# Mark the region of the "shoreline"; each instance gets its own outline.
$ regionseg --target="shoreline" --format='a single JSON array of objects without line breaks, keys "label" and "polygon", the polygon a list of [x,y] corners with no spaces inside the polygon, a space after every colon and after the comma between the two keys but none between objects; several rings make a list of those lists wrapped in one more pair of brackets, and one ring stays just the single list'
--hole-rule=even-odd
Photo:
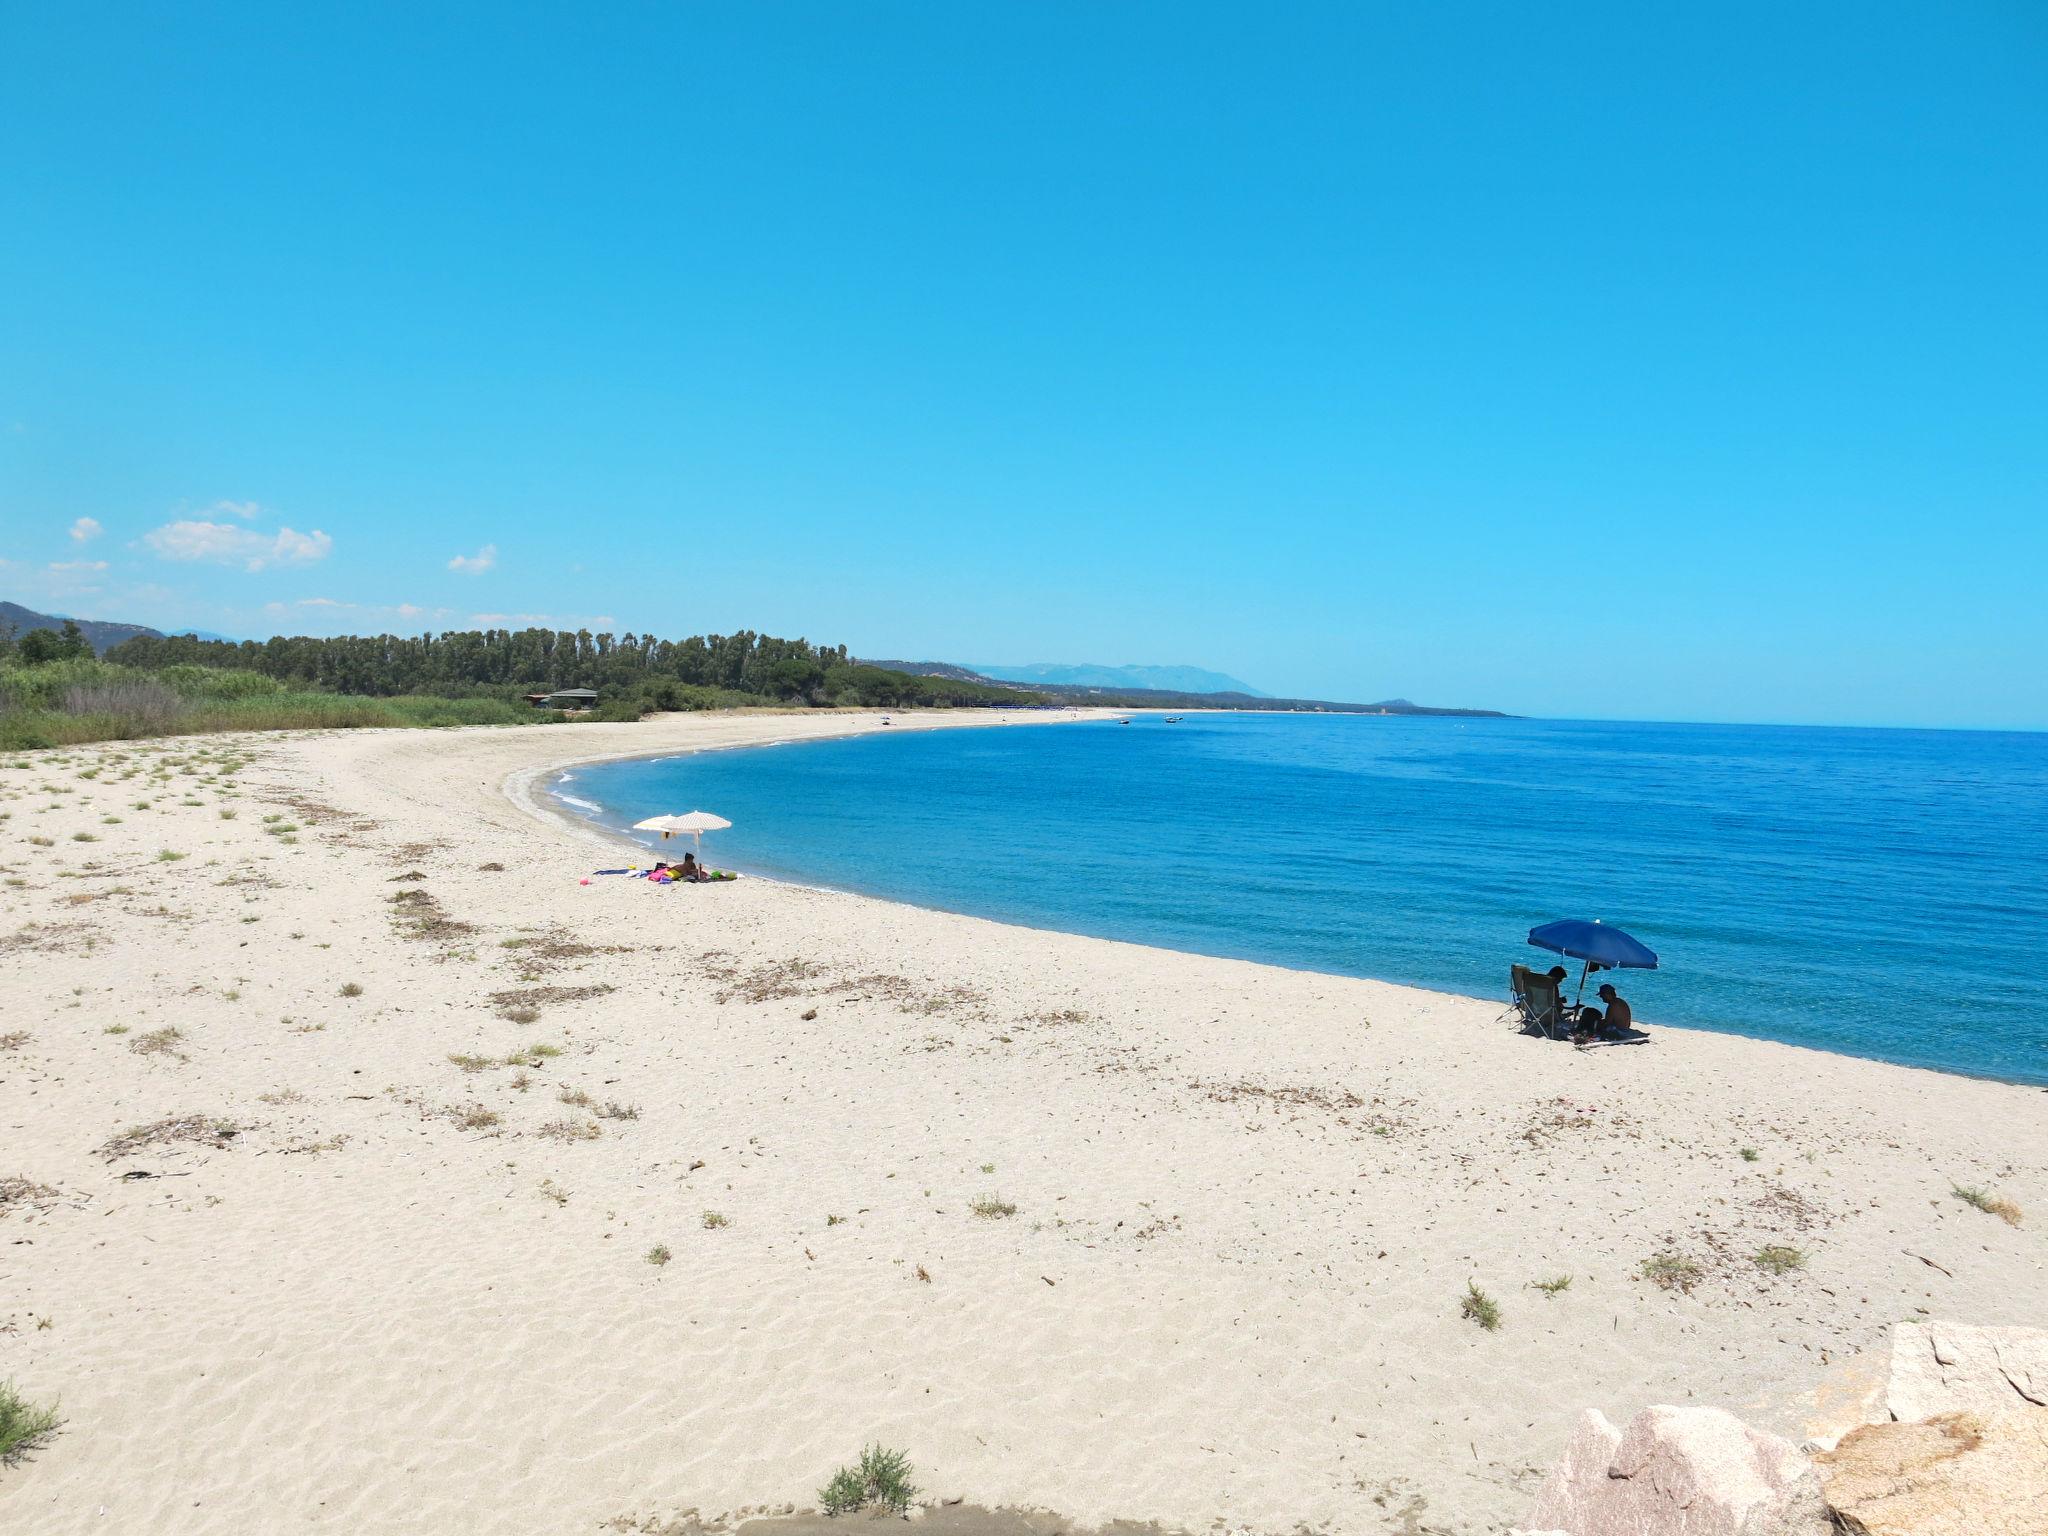
[{"label": "shoreline", "polygon": [[[567,770],[619,762],[689,757],[704,752],[723,752],[796,745],[871,733],[872,726],[855,725],[840,733],[800,735],[688,748],[602,754],[516,771],[505,782],[504,793],[545,823],[559,824],[568,834],[603,847],[627,850],[637,857],[656,858],[655,851],[599,821],[601,806],[586,816],[569,807],[546,782]],[[1057,934],[1171,954],[1242,963],[1307,976],[1376,983],[1503,1010],[1509,1005],[1501,997],[1460,992],[1451,988],[1370,973],[1320,970],[1252,956],[1173,947],[1117,936],[922,903],[904,897],[744,870],[746,879],[903,906],[911,910],[979,920],[1027,932]],[[1783,1040],[1767,1033],[1645,1018],[1643,1028],[1750,1041],[1819,1056],[2048,1093],[2048,1081],[1918,1063]],[[1093,720],[1166,710],[1091,710],[1038,718],[1036,724],[1071,723],[1075,716]],[[925,728],[987,729],[997,722],[935,722]]]},{"label": "shoreline", "polygon": [[[573,763],[874,729],[846,716],[688,716],[632,725],[308,734],[111,744],[0,761],[0,981],[14,1000],[0,1050],[0,1176],[32,1187],[0,1210],[0,1375],[66,1420],[33,1459],[0,1472],[0,1524],[46,1531],[275,1529],[542,1533],[810,1504],[829,1471],[872,1442],[904,1448],[932,1497],[1193,1530],[1492,1533],[1514,1522],[1584,1406],[1622,1420],[1650,1402],[1717,1403],[1795,1439],[1854,1421],[1898,1317],[2026,1324],[2048,1309],[2042,1238],[1956,1200],[1952,1182],[2048,1203],[2048,1097],[2035,1090],[1708,1031],[1659,1027],[1652,1049],[1547,1051],[1496,1022],[1499,1006],[1426,990],[1042,930],[758,878],[710,888],[577,881],[596,833],[507,793]],[[1498,1297],[1506,1322],[1487,1333],[1460,1315],[1468,1283]],[[1765,1243],[1797,1247],[1805,1267],[1768,1276],[1748,1256]],[[1668,1253],[1695,1267],[1686,1287],[1662,1289],[1643,1265]]]}]

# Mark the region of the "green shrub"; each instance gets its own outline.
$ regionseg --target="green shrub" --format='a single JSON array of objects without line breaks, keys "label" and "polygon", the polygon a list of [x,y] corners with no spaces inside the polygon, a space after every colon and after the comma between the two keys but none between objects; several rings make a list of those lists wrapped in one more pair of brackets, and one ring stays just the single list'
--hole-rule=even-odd
[{"label": "green shrub", "polygon": [[1496,1331],[1502,1326],[1502,1314],[1497,1302],[1474,1282],[1468,1282],[1467,1292],[1461,1299],[1461,1315],[1465,1318],[1477,1322],[1485,1331]]},{"label": "green shrub", "polygon": [[0,1382],[0,1464],[10,1464],[35,1447],[57,1427],[60,1421],[54,1409],[31,1404],[21,1397],[11,1382]]},{"label": "green shrub", "polygon": [[906,1512],[919,1490],[908,1481],[908,1454],[874,1445],[864,1449],[856,1466],[839,1468],[818,1495],[824,1513],[835,1516],[871,1508],[899,1515]]}]

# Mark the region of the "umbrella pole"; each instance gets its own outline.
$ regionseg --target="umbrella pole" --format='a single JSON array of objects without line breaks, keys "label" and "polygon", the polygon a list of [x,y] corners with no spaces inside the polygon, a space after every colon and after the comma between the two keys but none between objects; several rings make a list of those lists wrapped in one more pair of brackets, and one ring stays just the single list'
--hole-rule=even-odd
[{"label": "umbrella pole", "polygon": [[1574,1004],[1575,1010],[1582,1005],[1584,988],[1590,969],[1591,962],[1587,959],[1582,966],[1582,972]]}]

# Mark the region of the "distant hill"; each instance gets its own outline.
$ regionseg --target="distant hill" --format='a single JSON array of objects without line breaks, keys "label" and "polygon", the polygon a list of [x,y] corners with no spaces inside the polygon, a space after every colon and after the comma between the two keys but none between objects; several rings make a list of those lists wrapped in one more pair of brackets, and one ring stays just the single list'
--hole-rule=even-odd
[{"label": "distant hill", "polygon": [[1232,693],[1257,698],[1270,696],[1231,676],[1193,666],[1171,665],[1037,664],[976,664],[974,670],[986,678],[1043,687],[1129,688],[1193,694]]},{"label": "distant hill", "polygon": [[956,664],[927,661],[917,662],[884,659],[858,658],[859,664],[919,676],[926,676],[961,682],[998,686],[1007,686],[993,677]]},{"label": "distant hill", "polygon": [[[76,623],[97,654],[102,654],[113,646],[136,636],[161,638],[160,631],[144,626],[110,621],[76,619]],[[40,613],[11,602],[0,601],[0,632],[10,628],[17,637],[41,628],[60,632],[67,617]]]},{"label": "distant hill", "polygon": [[[1306,712],[1478,718],[1510,718],[1497,710],[1421,706],[1402,698],[1370,703],[1284,698],[1232,689],[1205,691],[1046,682],[1037,687],[1063,701],[1126,708],[1234,709],[1276,712]],[[863,658],[863,664],[916,675],[942,678],[957,682],[1015,686],[1014,682],[956,664]],[[1196,669],[1135,669],[1106,670],[1189,671],[1205,677],[1221,676]]]}]

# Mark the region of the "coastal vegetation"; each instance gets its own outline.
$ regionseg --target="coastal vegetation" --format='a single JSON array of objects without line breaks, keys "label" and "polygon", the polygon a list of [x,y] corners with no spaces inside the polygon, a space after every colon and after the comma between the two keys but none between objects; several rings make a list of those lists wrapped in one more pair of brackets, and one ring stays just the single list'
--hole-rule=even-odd
[{"label": "coastal vegetation", "polygon": [[[671,642],[648,636],[532,629],[467,631],[415,636],[286,637],[240,642],[148,635],[129,638],[97,660],[83,634],[68,622],[64,631],[36,630],[18,638],[0,632],[0,751],[221,731],[516,724],[568,720],[631,721],[651,711],[751,707],[943,707],[1036,702],[1036,696],[980,684],[897,673],[855,661],[844,649],[744,632]],[[600,695],[596,709],[574,714],[533,708],[526,696],[571,687],[593,689]]]},{"label": "coastal vegetation", "polygon": [[2023,1214],[2020,1207],[2009,1199],[1978,1187],[1953,1186],[1952,1191],[1955,1197],[1983,1212],[1997,1216],[2009,1225],[2020,1226]]},{"label": "coastal vegetation", "polygon": [[919,1490],[910,1482],[908,1454],[874,1445],[864,1449],[856,1465],[839,1468],[818,1494],[821,1509],[828,1515],[848,1514],[867,1509],[900,1515],[906,1512]]},{"label": "coastal vegetation", "polygon": [[57,1427],[59,1421],[55,1409],[34,1404],[23,1398],[11,1382],[0,1382],[0,1465],[11,1463],[35,1447]]},{"label": "coastal vegetation", "polygon": [[1773,1244],[1760,1249],[1754,1256],[1754,1261],[1758,1268],[1773,1276],[1781,1276],[1806,1268],[1807,1256],[1802,1250],[1787,1245]]},{"label": "coastal vegetation", "polygon": [[1705,1270],[1701,1264],[1683,1255],[1668,1251],[1654,1255],[1642,1263],[1640,1270],[1641,1276],[1663,1289],[1689,1293],[1705,1276]]},{"label": "coastal vegetation", "polygon": [[1502,1326],[1503,1316],[1497,1301],[1474,1281],[1470,1281],[1466,1292],[1461,1299],[1461,1315],[1466,1319],[1475,1322],[1485,1331],[1496,1331]]}]

